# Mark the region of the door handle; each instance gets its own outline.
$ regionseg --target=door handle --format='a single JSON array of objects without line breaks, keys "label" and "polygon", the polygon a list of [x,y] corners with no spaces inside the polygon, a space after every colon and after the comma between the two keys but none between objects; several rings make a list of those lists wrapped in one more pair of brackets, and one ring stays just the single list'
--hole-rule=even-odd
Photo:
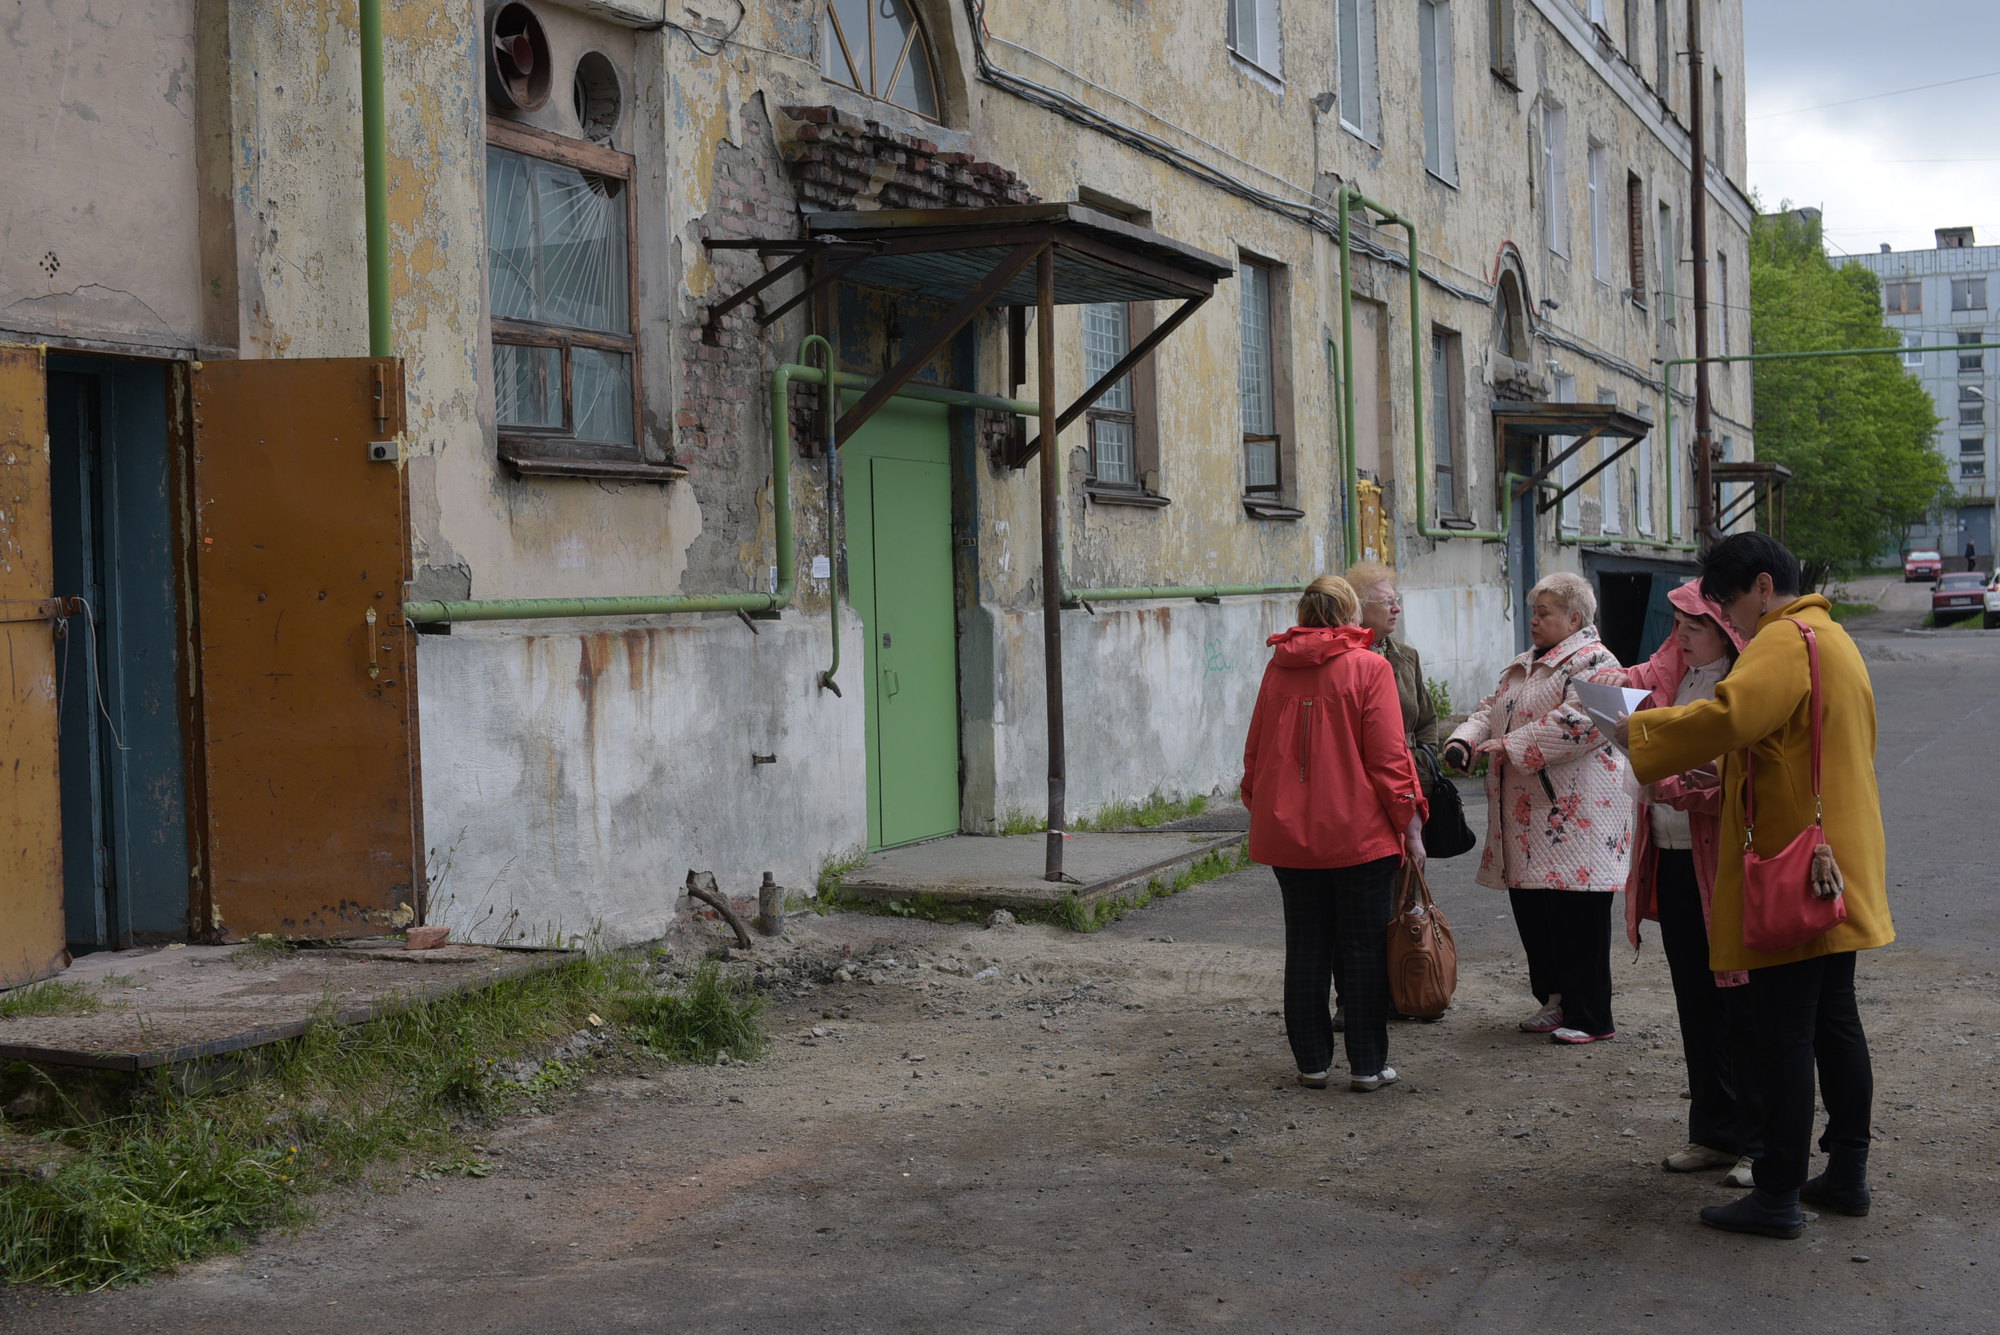
[{"label": "door handle", "polygon": [[367,660],[366,673],[371,680],[378,680],[381,673],[379,662],[380,643],[377,628],[378,621],[377,612],[372,606],[365,610],[365,619],[367,642]]},{"label": "door handle", "polygon": [[900,691],[900,683],[898,675],[892,670],[885,668],[883,673],[887,696],[894,697]]}]

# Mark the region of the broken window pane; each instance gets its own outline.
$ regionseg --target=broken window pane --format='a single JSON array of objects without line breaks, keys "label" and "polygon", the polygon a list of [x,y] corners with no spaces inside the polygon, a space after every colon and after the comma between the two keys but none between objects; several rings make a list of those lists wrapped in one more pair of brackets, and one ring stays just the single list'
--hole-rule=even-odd
[{"label": "broken window pane", "polygon": [[624,183],[494,147],[488,147],[488,215],[490,281],[494,316],[620,334],[630,333]]},{"label": "broken window pane", "polygon": [[571,348],[572,394],[575,420],[572,434],[579,440],[627,444],[633,442],[631,355],[585,347]]},{"label": "broken window pane", "polygon": [[501,427],[562,428],[561,356],[558,348],[495,343],[493,349],[496,390],[496,420]]}]

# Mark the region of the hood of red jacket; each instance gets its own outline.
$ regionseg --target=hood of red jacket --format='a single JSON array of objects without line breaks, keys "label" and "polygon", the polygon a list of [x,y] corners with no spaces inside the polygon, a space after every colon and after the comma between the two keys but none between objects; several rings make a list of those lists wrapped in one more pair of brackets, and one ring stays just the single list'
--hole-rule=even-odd
[{"label": "hood of red jacket", "polygon": [[1366,627],[1356,625],[1336,627],[1295,627],[1271,636],[1266,642],[1273,650],[1274,663],[1286,667],[1309,667],[1316,666],[1342,654],[1369,649],[1374,641],[1374,632]]}]

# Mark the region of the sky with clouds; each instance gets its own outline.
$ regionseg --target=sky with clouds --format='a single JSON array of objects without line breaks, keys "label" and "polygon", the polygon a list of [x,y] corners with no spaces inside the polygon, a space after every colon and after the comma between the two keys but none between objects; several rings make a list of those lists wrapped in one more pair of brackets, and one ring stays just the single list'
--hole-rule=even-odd
[{"label": "sky with clouds", "polygon": [[1822,207],[1829,253],[1875,251],[1885,241],[1898,250],[1930,248],[1935,227],[1973,225],[1979,244],[2000,244],[2000,0],[1744,0],[1750,183],[1766,212],[1785,202]]}]

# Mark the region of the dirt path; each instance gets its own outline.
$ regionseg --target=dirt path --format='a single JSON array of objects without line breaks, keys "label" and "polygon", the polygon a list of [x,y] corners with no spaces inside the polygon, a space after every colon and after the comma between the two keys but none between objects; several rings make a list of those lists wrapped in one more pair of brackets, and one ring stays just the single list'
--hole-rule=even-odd
[{"label": "dirt path", "polygon": [[[1908,765],[1886,789],[1895,880],[1909,885],[1903,942],[1863,959],[1864,1010],[1878,1062],[1876,1211],[1869,1219],[1819,1218],[1797,1244],[1738,1238],[1695,1225],[1697,1206],[1729,1197],[1712,1177],[1663,1174],[1657,1159],[1683,1142],[1683,1083],[1666,973],[1658,949],[1616,951],[1618,1041],[1581,1050],[1559,1048],[1511,1030],[1529,1002],[1503,900],[1471,886],[1472,858],[1438,867],[1438,889],[1466,959],[1458,1006],[1441,1024],[1395,1026],[1391,1054],[1406,1080],[1373,1096],[1296,1087],[1276,1014],[1280,962],[1275,887],[1260,867],[1196,888],[1088,938],[1039,927],[982,929],[844,916],[803,922],[768,1056],[756,1063],[601,1077],[485,1141],[494,1173],[330,1199],[318,1223],[149,1287],[76,1299],[16,1294],[0,1302],[0,1326],[48,1335],[72,1331],[985,1331],[1014,1330],[1985,1331],[2000,1303],[2000,1227],[1994,1223],[2000,1067],[1990,868],[1935,836],[1984,800],[1958,780],[1991,762],[1992,727],[1964,725],[1964,691],[1998,686],[1993,656],[1899,646],[1876,666],[1885,766]],[[848,982],[831,975],[843,942],[855,948]],[[1941,795],[1915,773],[1948,778]]]}]

